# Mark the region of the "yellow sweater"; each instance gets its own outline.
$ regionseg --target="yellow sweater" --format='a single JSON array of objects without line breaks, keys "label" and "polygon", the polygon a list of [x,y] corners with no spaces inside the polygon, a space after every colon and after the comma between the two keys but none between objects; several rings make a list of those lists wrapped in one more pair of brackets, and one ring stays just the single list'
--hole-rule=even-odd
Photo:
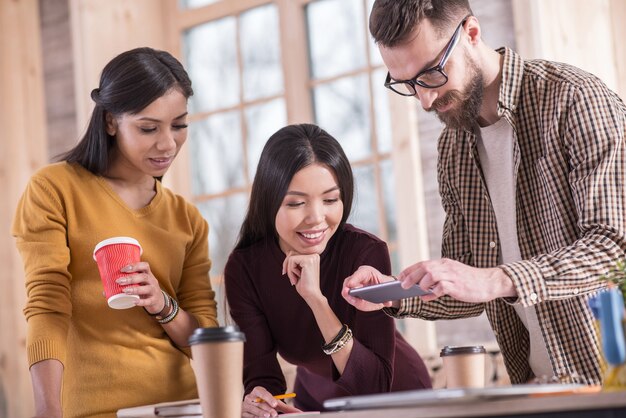
[{"label": "yellow sweater", "polygon": [[149,205],[139,210],[130,210],[104,180],[76,164],[58,163],[42,169],[32,177],[18,205],[12,231],[25,266],[27,301],[24,311],[28,324],[27,352],[30,365],[46,359],[57,359],[64,364],[63,405],[65,417],[113,417],[118,409],[138,405],[197,397],[195,381],[189,360],[189,350],[176,347],[159,324],[140,307],[123,310],[110,309],[102,294],[103,288],[92,252],[98,241],[115,236],[128,236],[137,239],[143,247],[142,261],[149,262],[151,270],[164,290],[175,297],[183,309],[197,318],[201,326],[217,326],[216,304],[209,280],[208,225],[195,207],[157,182],[157,194]]}]

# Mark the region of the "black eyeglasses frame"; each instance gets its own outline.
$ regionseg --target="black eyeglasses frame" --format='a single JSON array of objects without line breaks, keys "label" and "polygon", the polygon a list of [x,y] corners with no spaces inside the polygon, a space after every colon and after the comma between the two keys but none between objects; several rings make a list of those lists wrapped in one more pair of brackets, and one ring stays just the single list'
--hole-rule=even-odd
[{"label": "black eyeglasses frame", "polygon": [[[470,14],[463,18],[457,27],[451,38],[444,49],[444,52],[438,64],[434,66],[419,72],[416,76],[411,79],[405,80],[393,80],[388,71],[384,86],[398,94],[409,97],[417,95],[416,86],[431,89],[440,87],[444,85],[448,82],[448,76],[444,69],[445,66],[454,49],[460,40],[461,29],[467,21],[472,15]],[[433,84],[426,83],[419,79],[425,75],[434,72],[439,73],[443,78],[441,83]],[[403,87],[397,89],[393,86],[401,86]]]}]

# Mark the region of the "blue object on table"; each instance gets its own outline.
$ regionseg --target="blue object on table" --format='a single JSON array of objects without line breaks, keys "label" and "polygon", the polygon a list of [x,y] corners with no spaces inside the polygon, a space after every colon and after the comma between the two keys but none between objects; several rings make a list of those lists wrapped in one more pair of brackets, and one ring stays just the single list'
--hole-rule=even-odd
[{"label": "blue object on table", "polygon": [[599,320],[600,316],[599,300],[599,296],[598,295],[594,295],[588,299],[588,305],[591,311],[594,318],[594,319]]},{"label": "blue object on table", "polygon": [[599,311],[600,329],[602,341],[603,352],[608,363],[612,365],[617,365],[626,362],[626,345],[622,323],[624,312],[623,298],[618,289],[610,289],[598,294],[598,303],[597,307]]}]

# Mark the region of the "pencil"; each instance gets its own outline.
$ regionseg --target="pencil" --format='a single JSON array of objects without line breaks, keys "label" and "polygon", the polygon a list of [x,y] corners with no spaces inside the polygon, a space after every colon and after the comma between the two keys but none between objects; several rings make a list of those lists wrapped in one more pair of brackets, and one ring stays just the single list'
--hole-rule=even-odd
[{"label": "pencil", "polygon": [[[278,400],[289,398],[293,398],[296,397],[296,394],[292,392],[293,393],[280,394],[272,397]],[[261,398],[257,397],[254,402],[261,403],[265,401]]]}]

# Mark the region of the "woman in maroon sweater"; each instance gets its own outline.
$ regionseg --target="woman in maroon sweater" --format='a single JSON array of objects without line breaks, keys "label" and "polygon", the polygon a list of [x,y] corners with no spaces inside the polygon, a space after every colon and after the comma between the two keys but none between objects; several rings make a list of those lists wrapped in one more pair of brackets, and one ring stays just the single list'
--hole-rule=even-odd
[{"label": "woman in maroon sweater", "polygon": [[323,410],[323,400],[334,397],[432,387],[424,362],[396,330],[394,320],[381,312],[360,312],[350,305],[341,297],[342,282],[361,265],[370,265],[387,274],[391,271],[387,246],[383,241],[346,223],[351,207],[353,192],[353,178],[349,163],[338,142],[317,126],[305,124],[283,127],[269,139],[262,153],[253,185],[248,212],[241,229],[239,240],[225,267],[226,294],[232,317],[246,336],[244,359],[244,386],[243,417],[276,416],[278,412],[292,412],[297,410],[271,397],[286,390],[285,379],[277,359],[277,352],[289,362],[298,366],[295,384],[295,406],[301,410]]}]

